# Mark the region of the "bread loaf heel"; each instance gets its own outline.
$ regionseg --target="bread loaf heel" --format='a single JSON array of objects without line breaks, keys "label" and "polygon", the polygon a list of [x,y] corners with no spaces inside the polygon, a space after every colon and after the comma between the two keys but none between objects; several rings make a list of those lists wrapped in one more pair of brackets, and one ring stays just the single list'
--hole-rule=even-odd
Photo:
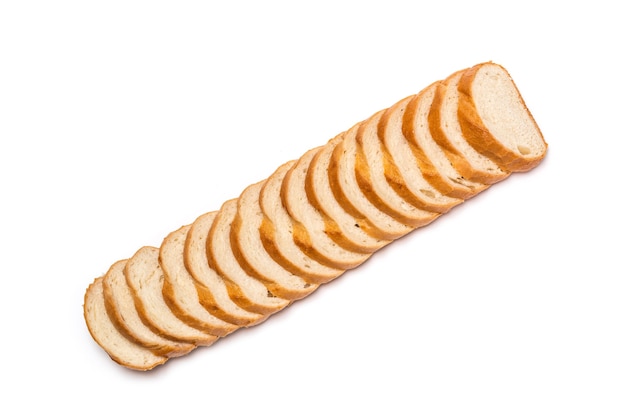
[{"label": "bread loaf heel", "polygon": [[459,82],[459,103],[458,116],[461,128],[469,143],[479,152],[491,159],[504,170],[514,172],[528,171],[539,164],[547,152],[547,145],[535,121],[508,72],[502,66],[491,63],[484,63],[475,66],[464,72]]}]

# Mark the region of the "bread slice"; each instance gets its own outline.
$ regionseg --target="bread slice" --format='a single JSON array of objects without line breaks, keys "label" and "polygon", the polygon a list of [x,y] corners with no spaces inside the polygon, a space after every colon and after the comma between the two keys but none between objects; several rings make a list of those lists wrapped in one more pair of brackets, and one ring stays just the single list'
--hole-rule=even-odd
[{"label": "bread slice", "polygon": [[305,254],[299,246],[295,244],[293,236],[293,220],[283,205],[281,199],[281,188],[283,180],[288,170],[294,165],[296,161],[291,161],[280,166],[265,182],[260,192],[259,202],[263,217],[259,230],[263,247],[272,258],[290,272],[301,277],[311,284],[320,284],[328,282],[342,274],[343,270],[321,264]]},{"label": "bread slice", "polygon": [[440,214],[417,208],[405,200],[390,186],[385,177],[385,164],[392,163],[386,160],[387,156],[382,149],[381,139],[378,135],[379,124],[385,112],[384,110],[375,114],[365,121],[361,123],[361,127],[357,133],[356,138],[357,149],[355,163],[355,171],[357,182],[361,190],[371,203],[388,215],[413,228],[425,226],[437,218]]},{"label": "bread slice", "polygon": [[160,336],[183,342],[191,343],[198,346],[211,346],[218,338],[213,335],[190,326],[178,318],[170,309],[163,297],[163,290],[164,274],[159,263],[159,248],[144,245],[127,261],[124,271],[126,281],[133,295],[135,306],[143,322]]},{"label": "bread slice", "polygon": [[207,212],[196,218],[189,229],[185,243],[184,261],[187,269],[194,280],[200,303],[214,316],[238,326],[252,326],[265,320],[266,316],[245,310],[233,301],[230,297],[226,282],[223,277],[210,267],[207,258],[207,244],[208,236],[218,212]]},{"label": "bread slice", "polygon": [[84,299],[84,318],[91,336],[114,361],[121,365],[134,370],[146,371],[151,369],[166,362],[168,358],[164,356],[158,355],[146,348],[136,344],[127,338],[117,329],[108,316],[105,305],[102,283],[103,277],[95,279],[86,291]]},{"label": "bread slice", "polygon": [[177,341],[160,336],[144,323],[135,306],[135,300],[124,275],[124,270],[128,260],[120,260],[111,265],[103,279],[103,291],[105,304],[109,317],[118,330],[128,339],[160,356],[172,357],[183,356],[195,348],[194,344]]},{"label": "bread slice", "polygon": [[184,258],[184,247],[190,225],[185,225],[167,235],[160,246],[159,262],[164,274],[164,280],[162,289],[164,300],[175,315],[183,321],[191,326],[216,336],[224,336],[236,330],[238,326],[228,323],[209,313],[200,302],[198,294],[193,278],[185,267]]},{"label": "bread slice", "polygon": [[464,72],[459,82],[459,103],[458,116],[462,132],[473,147],[479,152],[489,157],[504,170],[514,172],[528,171],[538,165],[547,152],[547,145],[535,121],[508,72],[502,66],[489,62],[476,65]]},{"label": "bread slice", "polygon": [[290,301],[277,296],[266,286],[261,282],[245,272],[234,255],[230,239],[230,230],[237,211],[237,199],[232,199],[223,203],[209,232],[206,249],[209,266],[224,278],[231,299],[241,307],[246,310],[266,316],[277,312],[289,305]]},{"label": "bread slice", "polygon": [[246,187],[237,200],[237,210],[230,229],[230,236],[233,253],[241,266],[246,273],[264,283],[272,293],[277,296],[291,301],[301,299],[317,289],[318,285],[309,283],[301,277],[292,273],[274,260],[265,249],[261,241],[260,228],[264,217],[259,203],[260,191],[264,184],[264,180]]},{"label": "bread slice", "polygon": [[356,218],[345,209],[337,200],[333,192],[328,174],[331,157],[336,145],[343,140],[343,133],[331,140],[316,153],[311,162],[306,175],[305,190],[310,203],[317,209],[324,219],[327,234],[339,245],[351,251],[362,253],[371,253],[390,243],[390,239],[383,239],[376,237],[372,231],[365,231],[374,227],[366,219]]},{"label": "bread slice", "polygon": [[325,218],[311,203],[306,194],[305,183],[308,169],[313,158],[323,147],[316,147],[304,153],[285,175],[281,189],[281,199],[284,206],[293,220],[293,233],[294,241],[302,250],[308,256],[325,265],[339,269],[351,269],[361,264],[370,257],[370,253],[359,253],[345,249],[336,243],[329,235]]},{"label": "bread slice", "polygon": [[332,191],[336,199],[348,213],[368,224],[364,230],[375,237],[390,241],[403,236],[412,231],[412,227],[393,218],[372,204],[363,193],[358,184],[355,171],[355,163],[357,150],[356,137],[358,131],[363,124],[361,123],[348,130],[344,135],[342,140],[338,142],[333,150],[329,164],[328,171],[329,180]]},{"label": "bread slice", "polygon": [[428,117],[438,83],[434,83],[423,90],[407,103],[402,120],[402,132],[417,160],[421,170],[426,180],[444,195],[464,199],[470,198],[487,187],[487,185],[470,181],[462,177],[450,162],[445,153],[433,139],[430,132]]},{"label": "bread slice", "polygon": [[421,169],[418,161],[402,131],[402,116],[406,110],[406,106],[414,96],[410,96],[401,100],[385,111],[379,124],[379,135],[382,145],[382,150],[385,155],[384,160],[385,178],[393,189],[404,199],[414,206],[424,210],[439,213],[445,213],[457,205],[463,203],[463,199],[455,198],[444,195],[427,181]]},{"label": "bread slice", "polygon": [[455,169],[466,179],[485,184],[494,184],[508,177],[510,172],[502,169],[494,162],[474,149],[468,142],[463,134],[458,118],[458,103],[459,99],[458,86],[459,81],[465,70],[455,72],[444,81],[437,84],[436,90],[428,117],[428,123],[433,140],[440,146]]}]

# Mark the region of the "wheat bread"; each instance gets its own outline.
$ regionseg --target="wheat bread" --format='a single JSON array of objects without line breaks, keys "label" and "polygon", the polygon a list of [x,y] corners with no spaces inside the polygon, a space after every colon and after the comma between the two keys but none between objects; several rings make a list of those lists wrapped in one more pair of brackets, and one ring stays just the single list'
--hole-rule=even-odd
[{"label": "wheat bread", "polygon": [[320,284],[328,282],[342,274],[343,270],[321,264],[305,254],[299,246],[295,243],[293,235],[293,220],[283,205],[281,198],[281,189],[283,180],[288,170],[295,164],[295,160],[281,165],[268,177],[260,191],[259,202],[263,217],[259,230],[262,245],[270,256],[278,263],[293,274],[300,276],[308,282],[314,284]]},{"label": "wheat bread", "polygon": [[241,307],[246,310],[266,316],[278,312],[289,305],[290,301],[279,297],[271,292],[270,288],[260,281],[246,273],[237,260],[233,251],[230,238],[231,226],[237,211],[237,199],[231,199],[223,203],[217,215],[209,232],[206,248],[209,266],[224,278],[231,299]]},{"label": "wheat bread", "polygon": [[318,151],[312,159],[306,174],[305,189],[308,200],[318,211],[323,217],[327,234],[338,244],[348,250],[361,253],[372,253],[389,243],[390,239],[381,239],[366,231],[372,228],[370,222],[363,218],[357,218],[348,212],[337,200],[333,192],[328,174],[329,166],[333,151],[338,143],[342,141],[345,135],[341,134],[332,139]]},{"label": "wheat bread", "polygon": [[470,144],[479,152],[489,157],[504,170],[515,172],[527,171],[535,167],[544,157],[547,151],[547,145],[534,119],[507,70],[497,64],[488,62],[474,66],[463,73],[458,85],[459,97],[458,117],[462,131]]},{"label": "wheat bread", "polygon": [[189,325],[213,335],[222,337],[236,330],[238,326],[224,321],[209,312],[200,302],[198,292],[193,279],[186,267],[184,261],[184,246],[190,225],[185,225],[170,233],[164,238],[159,251],[159,263],[163,271],[164,279],[162,289],[164,301],[177,317]]},{"label": "wheat bread", "polygon": [[183,342],[191,343],[197,346],[209,346],[217,340],[216,336],[192,327],[176,316],[171,310],[165,301],[163,294],[164,273],[159,263],[159,247],[145,246],[138,250],[133,256],[129,258],[124,269],[124,275],[133,295],[135,306],[143,322],[160,336]]},{"label": "wheat bread", "polygon": [[243,309],[230,298],[226,280],[209,266],[207,255],[207,244],[208,236],[218,212],[207,212],[197,217],[190,226],[185,242],[184,257],[185,266],[194,280],[200,303],[213,315],[225,321],[235,325],[248,327],[262,322],[267,316],[258,313],[254,313]]},{"label": "wheat bread", "polygon": [[480,153],[469,144],[462,131],[458,118],[458,104],[459,98],[458,83],[465,70],[456,72],[437,85],[435,93],[428,117],[428,122],[432,138],[441,148],[455,169],[466,179],[485,184],[494,184],[508,177],[511,172],[502,169],[493,161],[486,156]]},{"label": "wheat bread", "polygon": [[146,348],[160,356],[172,357],[183,356],[195,348],[194,344],[173,340],[159,335],[144,323],[136,308],[133,294],[126,281],[124,270],[128,260],[119,260],[112,264],[103,279],[103,294],[108,316],[122,335],[136,344]]},{"label": "wheat bread", "polygon": [[84,318],[88,329],[92,337],[101,348],[117,363],[133,370],[147,371],[166,362],[168,358],[157,354],[150,350],[137,344],[125,337],[113,323],[107,313],[104,298],[102,282],[104,278],[98,277],[90,284],[85,293],[84,300]]},{"label": "wheat bread", "polygon": [[391,163],[382,149],[381,139],[378,135],[379,128],[385,109],[375,114],[362,123],[362,127],[357,133],[356,140],[355,173],[358,185],[365,196],[379,209],[388,215],[413,228],[422,227],[430,223],[438,217],[439,213],[423,210],[412,205],[401,197],[389,184],[385,177],[385,164]]},{"label": "wheat bread", "polygon": [[347,131],[340,142],[338,142],[332,152],[328,170],[329,181],[333,193],[336,199],[348,213],[368,224],[364,230],[375,237],[386,240],[391,241],[403,236],[412,231],[412,227],[393,218],[372,204],[364,194],[358,184],[355,169],[355,162],[357,150],[356,139],[357,134],[364,124],[360,123]]},{"label": "wheat bread", "polygon": [[259,204],[260,193],[265,181],[261,181],[246,187],[237,200],[237,208],[230,231],[230,236],[233,253],[241,266],[246,273],[262,282],[277,296],[291,301],[301,299],[317,289],[318,285],[308,282],[301,277],[292,273],[274,260],[265,249],[261,240],[260,229],[263,219],[263,213]]},{"label": "wheat bread", "polygon": [[281,199],[284,206],[293,220],[293,235],[294,241],[302,250],[305,254],[319,262],[330,267],[344,270],[351,269],[361,264],[370,257],[372,253],[360,253],[348,250],[337,244],[330,236],[324,216],[312,205],[306,194],[305,184],[308,169],[313,158],[323,147],[316,147],[304,153],[285,175],[281,189]]},{"label": "wheat bread", "polygon": [[407,141],[426,180],[444,195],[465,200],[472,197],[479,192],[485,189],[487,185],[470,181],[464,178],[454,167],[443,150],[434,140],[431,135],[428,118],[438,82],[429,86],[416,95],[407,103],[402,120],[402,132]]}]

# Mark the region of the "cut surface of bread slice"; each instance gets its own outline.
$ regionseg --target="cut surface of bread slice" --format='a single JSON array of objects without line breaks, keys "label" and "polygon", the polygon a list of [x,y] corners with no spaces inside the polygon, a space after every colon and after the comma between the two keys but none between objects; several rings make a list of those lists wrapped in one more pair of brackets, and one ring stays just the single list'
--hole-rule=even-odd
[{"label": "cut surface of bread slice", "polygon": [[218,338],[213,335],[190,326],[177,317],[168,306],[163,296],[163,288],[164,274],[159,263],[159,249],[155,247],[143,246],[127,261],[124,271],[126,281],[133,295],[135,306],[143,322],[159,335],[176,340],[200,346],[211,346]]},{"label": "cut surface of bread slice", "polygon": [[407,103],[402,120],[402,132],[417,160],[421,170],[426,180],[444,195],[464,199],[470,198],[487,187],[485,184],[472,182],[465,179],[456,170],[445,153],[434,140],[431,135],[428,118],[438,83],[434,83],[420,92]]},{"label": "cut surface of bread slice", "polygon": [[297,161],[291,161],[280,166],[266,181],[261,190],[259,202],[264,216],[259,230],[263,246],[270,256],[277,262],[292,273],[300,276],[309,282],[315,284],[326,283],[342,274],[343,270],[323,265],[306,255],[299,246],[295,244],[293,234],[293,220],[283,205],[281,198],[281,186],[286,173]]},{"label": "cut surface of bread slice", "polygon": [[424,210],[439,213],[445,213],[455,206],[461,204],[464,200],[443,195],[440,191],[435,188],[427,181],[409,144],[402,131],[402,116],[409,101],[415,96],[409,96],[390,107],[383,115],[379,124],[379,139],[381,137],[382,149],[385,154],[385,177],[392,188],[404,199],[414,206]]},{"label": "cut surface of bread slice", "polygon": [[385,177],[385,164],[390,162],[385,161],[386,155],[382,149],[381,141],[378,135],[378,128],[384,111],[380,111],[362,123],[362,127],[357,133],[356,139],[357,149],[355,163],[355,170],[357,182],[363,193],[375,206],[390,216],[414,228],[425,226],[437,218],[439,214],[417,208],[405,200],[390,186]]},{"label": "cut surface of bread slice", "polygon": [[275,261],[264,248],[261,240],[260,229],[263,219],[263,214],[259,201],[260,193],[265,181],[261,181],[245,188],[237,200],[237,210],[230,231],[230,237],[234,255],[246,273],[263,282],[275,296],[289,300],[298,300],[308,295],[316,289],[319,285],[310,283],[286,269]]},{"label": "cut surface of bread slice", "polygon": [[102,277],[96,279],[88,288],[85,294],[84,303],[84,317],[89,331],[92,337],[114,361],[128,368],[135,370],[147,371],[166,362],[167,358],[156,354],[150,350],[134,343],[123,335],[112,322],[109,317],[106,310],[102,285]]},{"label": "cut surface of bread slice", "polygon": [[207,212],[196,218],[189,229],[185,243],[184,261],[187,269],[193,278],[199,298],[200,303],[212,314],[221,319],[239,326],[251,326],[263,321],[266,317],[263,315],[245,310],[235,303],[230,297],[227,286],[223,278],[209,266],[207,255],[207,241],[210,230],[218,212]]},{"label": "cut surface of bread slice", "polygon": [[484,63],[475,66],[464,72],[459,82],[459,103],[458,116],[463,133],[472,146],[481,153],[487,156],[505,170],[515,172],[527,171],[535,167],[544,157],[547,151],[547,145],[536,123],[509,74],[502,66],[492,63]]},{"label": "cut surface of bread slice", "polygon": [[366,219],[356,218],[346,210],[337,200],[332,190],[328,173],[332,154],[337,144],[343,140],[343,133],[331,140],[321,148],[312,159],[306,175],[305,189],[308,199],[324,218],[328,235],[341,246],[349,250],[361,253],[372,253],[388,244],[391,240],[374,237],[372,233],[365,232],[372,227]]},{"label": "cut surface of bread slice", "polygon": [[246,310],[265,315],[276,313],[289,305],[290,301],[276,296],[260,281],[246,273],[237,260],[233,252],[230,240],[230,230],[237,211],[237,199],[232,199],[223,203],[209,232],[206,249],[209,266],[216,271],[223,277],[232,300]]},{"label": "cut surface of bread slice", "polygon": [[331,267],[345,270],[353,268],[359,265],[369,258],[372,254],[366,254],[350,251],[342,247],[329,237],[324,217],[311,203],[306,194],[305,185],[307,171],[314,156],[323,147],[318,147],[308,151],[300,157],[296,164],[286,173],[281,189],[281,197],[284,206],[294,221],[293,226],[294,241],[307,255],[321,263]]},{"label": "cut surface of bread slice", "polygon": [[331,155],[328,171],[329,180],[332,191],[336,199],[346,211],[355,217],[360,218],[371,226],[363,229],[377,238],[388,240],[394,240],[405,235],[413,230],[413,228],[391,217],[371,203],[363,193],[357,182],[355,164],[357,150],[356,137],[358,130],[365,124],[361,123],[348,130],[341,141],[337,143]]},{"label": "cut surface of bread slice", "polygon": [[175,315],[180,319],[191,326],[217,336],[225,336],[239,327],[224,321],[211,314],[200,302],[198,294],[193,278],[185,267],[184,260],[184,247],[190,225],[185,225],[167,235],[160,246],[159,261],[164,274],[164,279],[162,291],[165,301]]},{"label": "cut surface of bread slice", "polygon": [[157,334],[143,322],[135,306],[135,301],[124,275],[124,269],[128,260],[121,260],[114,263],[108,270],[103,279],[103,293],[108,315],[118,330],[130,340],[141,346],[147,348],[158,355],[170,357],[182,356],[194,349],[195,345],[172,340],[161,336]]},{"label": "cut surface of bread slice", "polygon": [[433,101],[428,117],[429,126],[432,137],[445,153],[454,167],[461,175],[469,180],[487,184],[493,184],[508,177],[511,173],[502,169],[494,162],[474,149],[467,141],[463,134],[458,118],[458,102],[459,98],[458,83],[464,71],[459,71],[449,76],[444,82],[438,83]]}]

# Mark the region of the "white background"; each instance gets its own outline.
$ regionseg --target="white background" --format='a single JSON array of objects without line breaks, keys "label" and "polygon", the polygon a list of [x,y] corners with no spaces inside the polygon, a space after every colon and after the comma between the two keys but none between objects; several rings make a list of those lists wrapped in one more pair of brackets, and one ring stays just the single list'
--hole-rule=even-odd
[{"label": "white background", "polygon": [[[618,2],[476,1],[320,1],[307,3],[280,1],[4,1],[0,2],[0,252],[2,280],[0,310],[2,351],[0,415],[244,415],[527,416],[626,416],[626,274],[624,270],[624,95],[624,25]],[[88,335],[81,313],[85,287],[117,260],[131,256],[141,245],[159,245],[165,235],[270,174],[279,165],[322,143],[355,123],[459,69],[490,59],[508,68],[550,145],[548,157],[534,172],[509,178],[425,228],[391,245],[362,266],[255,328],[239,331],[213,345],[147,373],[129,371],[113,363]]]}]

